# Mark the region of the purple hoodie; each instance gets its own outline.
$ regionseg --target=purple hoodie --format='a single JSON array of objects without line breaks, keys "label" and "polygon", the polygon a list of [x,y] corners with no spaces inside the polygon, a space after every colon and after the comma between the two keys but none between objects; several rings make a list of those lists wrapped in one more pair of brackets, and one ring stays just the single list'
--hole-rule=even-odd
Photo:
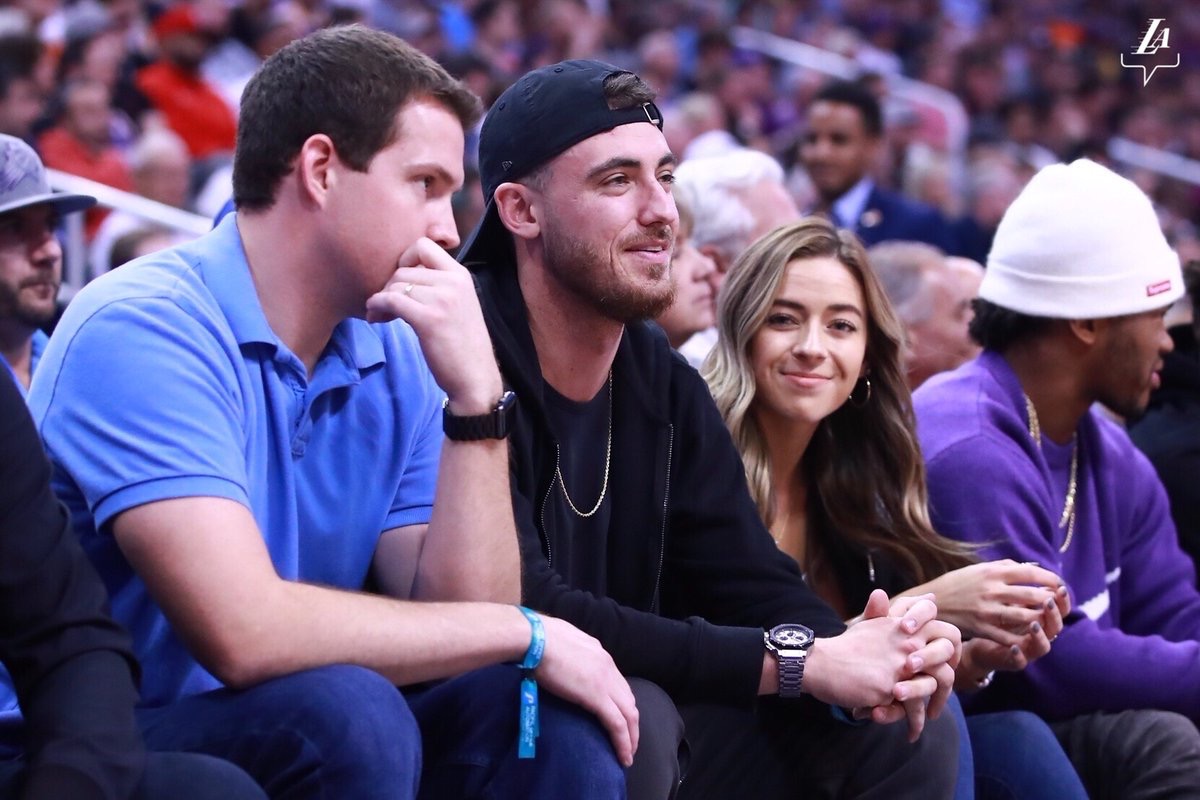
[{"label": "purple hoodie", "polygon": [[914,394],[919,436],[927,464],[931,511],[935,528],[946,536],[983,545],[980,556],[1036,562],[1062,575],[1071,593],[1073,611],[1051,652],[1020,673],[1005,673],[980,699],[983,705],[1026,707],[1054,720],[1092,711],[1155,708],[1176,711],[1200,720],[1200,602],[1192,562],[1180,549],[1165,493],[1152,467],[1122,429],[1092,410],[1080,421],[1076,436],[1079,449],[1075,533],[1067,551],[1059,553],[1067,531],[1058,527],[1067,491],[1071,449],[1046,440],[1040,449],[1031,438],[1020,381],[1001,355],[987,350],[977,359],[928,381]]}]

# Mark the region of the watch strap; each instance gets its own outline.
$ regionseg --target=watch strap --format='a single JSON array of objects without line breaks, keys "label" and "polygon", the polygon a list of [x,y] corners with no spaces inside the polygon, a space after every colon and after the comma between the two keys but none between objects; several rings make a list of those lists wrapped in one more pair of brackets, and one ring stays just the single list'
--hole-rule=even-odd
[{"label": "watch strap", "polygon": [[516,405],[516,394],[506,390],[492,411],[481,415],[461,416],[453,414],[449,409],[448,398],[443,405],[443,431],[446,437],[453,441],[477,441],[487,439],[505,439],[511,430],[511,422]]},{"label": "watch strap", "polygon": [[803,651],[800,656],[784,656],[780,653],[777,658],[779,675],[779,696],[783,698],[800,698],[807,651]]}]

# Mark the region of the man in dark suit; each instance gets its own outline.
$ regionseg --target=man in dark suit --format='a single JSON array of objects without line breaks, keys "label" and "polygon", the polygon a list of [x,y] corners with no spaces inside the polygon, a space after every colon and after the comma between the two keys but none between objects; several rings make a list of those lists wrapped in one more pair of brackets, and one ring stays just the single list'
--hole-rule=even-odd
[{"label": "man in dark suit", "polygon": [[820,204],[816,210],[826,213],[838,226],[851,229],[868,245],[890,240],[924,241],[947,252],[955,252],[948,224],[935,208],[878,187],[870,176],[883,142],[883,122],[879,101],[865,86],[849,82],[832,82],[818,92],[809,110],[807,131],[800,151],[801,160],[818,193]]}]

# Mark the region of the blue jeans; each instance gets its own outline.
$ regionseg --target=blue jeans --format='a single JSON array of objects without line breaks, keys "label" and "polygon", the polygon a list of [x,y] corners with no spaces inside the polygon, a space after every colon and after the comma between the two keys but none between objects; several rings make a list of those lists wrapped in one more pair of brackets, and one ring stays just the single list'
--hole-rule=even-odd
[{"label": "blue jeans", "polygon": [[419,797],[435,800],[446,798],[626,798],[625,777],[606,732],[591,714],[540,689],[540,731],[534,759],[517,759],[518,722],[520,671],[512,665],[499,665],[478,670],[405,695],[420,726],[426,754]]},{"label": "blue jeans", "polygon": [[1087,800],[1088,796],[1073,765],[1066,755],[1050,727],[1039,716],[1027,711],[1008,711],[964,716],[958,697],[953,696],[949,708],[960,727],[959,778],[955,791],[955,800],[968,800],[973,797],[985,800]]},{"label": "blue jeans", "polygon": [[222,689],[186,698],[168,707],[138,711],[148,748],[207,753],[236,763],[260,783],[270,797],[282,800],[305,798],[354,798],[358,800],[408,800],[420,797],[624,797],[624,777],[607,738],[593,717],[543,692],[537,759],[525,761],[516,760],[519,671],[510,665],[486,668],[404,695],[377,673],[358,667],[337,664],[274,679],[245,690]]}]

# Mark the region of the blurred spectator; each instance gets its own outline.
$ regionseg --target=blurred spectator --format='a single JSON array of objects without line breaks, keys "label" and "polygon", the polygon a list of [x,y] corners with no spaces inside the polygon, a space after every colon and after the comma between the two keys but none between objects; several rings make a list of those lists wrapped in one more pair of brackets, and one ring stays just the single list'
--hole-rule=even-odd
[{"label": "blurred spectator", "polygon": [[535,5],[534,23],[531,27],[526,67],[535,67],[553,63],[563,60],[595,57],[603,46],[604,20],[581,0],[542,0]]},{"label": "blurred spectator", "polygon": [[714,280],[718,289],[725,273],[744,249],[761,236],[779,225],[799,217],[799,211],[783,183],[783,170],[777,161],[767,154],[755,150],[742,149],[723,155],[684,161],[676,171],[676,182],[687,185],[694,200],[693,213],[695,220],[693,237],[697,246],[713,259],[718,269]]},{"label": "blurred spectator", "polygon": [[1059,160],[1052,151],[1040,144],[1036,139],[1037,134],[1043,124],[1045,114],[1040,105],[1029,98],[1016,98],[1005,103],[1001,108],[1000,115],[1004,128],[1005,140],[1001,148],[1033,172]]},{"label": "blurred spectator", "polygon": [[715,261],[696,247],[693,237],[695,219],[692,210],[695,205],[692,184],[682,183],[676,185],[674,195],[679,221],[671,264],[671,277],[674,284],[674,295],[671,305],[654,319],[665,332],[672,347],[678,349],[694,335],[716,325],[716,292],[710,279],[716,268]]},{"label": "blurred spectator", "polygon": [[706,92],[692,92],[679,99],[675,107],[665,114],[664,131],[673,152],[680,154],[683,162],[691,159],[717,156],[743,148],[735,137],[727,130],[724,112],[720,102],[715,96]]},{"label": "blurred spectator", "polygon": [[42,45],[35,36],[24,34],[14,34],[0,37],[0,132],[25,139],[29,138],[33,124],[43,113],[44,97],[36,79],[36,71],[42,51]]},{"label": "blurred spectator", "polygon": [[470,16],[475,32],[473,51],[509,81],[517,77],[524,57],[520,19],[520,9],[516,0],[483,0],[475,4]]},{"label": "blurred spectator", "polygon": [[178,235],[169,230],[159,227],[141,227],[126,233],[117,238],[111,247],[109,269],[115,269],[135,259],[173,246],[179,242]]},{"label": "blurred spectator", "polygon": [[891,239],[924,242],[949,251],[951,241],[948,225],[936,210],[879,187],[871,176],[880,156],[884,140],[882,112],[878,99],[863,85],[835,81],[818,92],[808,113],[808,127],[800,152],[801,160],[819,194],[819,210],[830,216],[837,226],[851,229],[868,245]]},{"label": "blurred spectator", "polygon": [[[209,52],[202,65],[202,73],[205,79],[218,88],[230,107],[236,114],[244,88],[263,61],[285,45],[306,34],[309,21],[301,7],[295,3],[283,2],[268,5],[254,17],[243,16],[237,20],[240,36],[224,35],[224,31],[232,31],[234,19],[221,16],[212,22],[220,27],[208,32],[218,42]],[[235,14],[243,9],[234,9]]]},{"label": "blurred spectator", "polygon": [[682,87],[681,56],[675,35],[671,30],[662,29],[651,32],[642,38],[638,46],[639,73],[646,82],[658,92],[658,101],[661,106],[670,103],[678,94]]},{"label": "blurred spectator", "polygon": [[109,93],[108,127],[110,143],[124,153],[136,137],[135,125],[127,109],[141,110],[144,106],[144,100],[133,86],[130,55],[124,34],[113,26],[107,15],[98,22],[98,29],[69,30],[66,46],[59,60],[57,70],[59,86],[64,86],[73,81],[88,81],[102,84]]},{"label": "blurred spectator", "polygon": [[1152,392],[1149,405],[1144,415],[1130,424],[1129,431],[1134,443],[1150,458],[1167,492],[1181,546],[1200,565],[1200,496],[1195,487],[1200,470],[1200,326],[1200,262],[1192,261],[1186,265],[1184,273],[1193,319],[1168,329],[1176,348],[1164,356],[1160,386]]},{"label": "blurred spectator", "polygon": [[995,149],[983,149],[972,161],[967,188],[967,214],[952,222],[952,232],[956,244],[955,253],[985,263],[996,230],[1005,211],[1028,180],[1028,175],[1019,174],[1017,165],[1010,157]]},{"label": "blurred spectator", "polygon": [[[185,144],[179,136],[167,129],[150,129],[140,138],[130,153],[130,164],[132,171],[133,191],[148,199],[178,208],[187,208],[189,183],[190,161]],[[87,279],[93,279],[111,268],[112,252],[117,239],[152,222],[136,214],[118,209],[109,214],[97,231],[89,247]],[[193,237],[176,234],[170,244],[178,244]]]},{"label": "blurred spectator", "polygon": [[[133,190],[133,183],[128,166],[110,139],[110,93],[103,83],[81,79],[68,82],[62,89],[62,108],[58,124],[41,135],[37,141],[45,166],[86,178],[125,191]],[[101,209],[90,209],[85,216],[86,237],[91,240],[109,212]]]},{"label": "blurred spectator", "polygon": [[[725,155],[684,161],[676,170],[676,182],[692,201],[691,210],[694,221],[690,239],[700,253],[712,259],[717,269],[710,274],[714,297],[718,295],[726,273],[743,250],[767,232],[784,223],[799,218],[799,211],[785,185],[782,167],[770,155],[754,150],[742,149]],[[716,342],[716,328],[711,326],[695,335],[678,349],[693,366],[700,366]]]},{"label": "blurred spectator", "polygon": [[236,121],[228,105],[215,88],[202,77],[199,70],[209,46],[191,6],[181,3],[162,13],[154,22],[153,31],[159,42],[161,54],[156,62],[139,70],[136,77],[136,84],[155,108],[162,113],[169,127],[183,139],[197,165],[206,166],[205,177],[215,163],[228,161],[235,146]]},{"label": "blurred spectator", "polygon": [[968,328],[975,289],[955,269],[950,267],[944,254],[932,246],[916,242],[889,241],[871,247],[868,253],[869,259],[904,327],[905,337],[901,360],[909,389],[914,390],[932,375],[953,369],[977,355],[980,349],[969,337]]},{"label": "blurred spectator", "polygon": [[454,217],[460,240],[464,242],[483,216],[485,207],[478,169],[473,168],[466,170],[462,189],[455,193],[452,202]]}]

